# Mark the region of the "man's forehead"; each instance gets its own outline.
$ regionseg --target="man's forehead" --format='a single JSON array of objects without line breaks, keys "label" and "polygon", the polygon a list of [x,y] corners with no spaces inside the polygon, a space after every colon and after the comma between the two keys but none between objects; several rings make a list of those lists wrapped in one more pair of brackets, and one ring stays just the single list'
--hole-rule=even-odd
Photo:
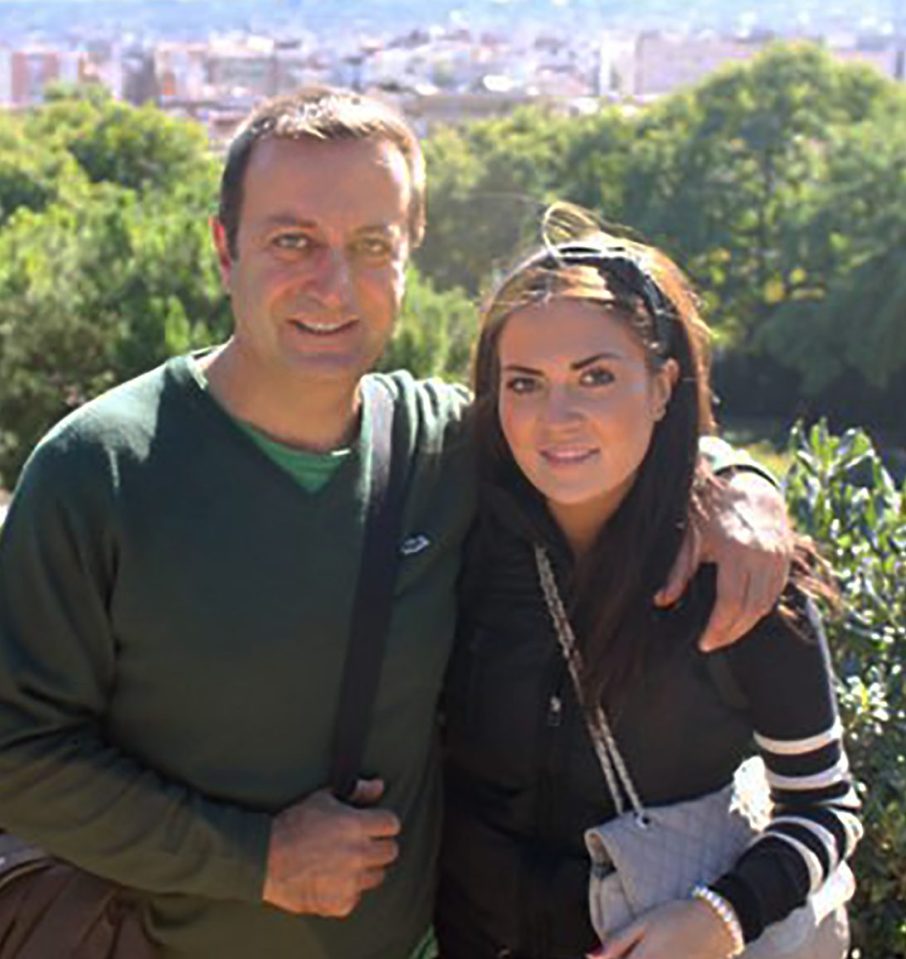
[{"label": "man's forehead", "polygon": [[268,219],[279,217],[315,223],[325,218],[331,222],[341,220],[348,226],[381,228],[393,226],[407,218],[412,189],[408,166],[400,150],[390,141],[375,139],[320,141],[309,138],[296,139],[268,138],[257,144],[250,159],[244,186],[246,212]]},{"label": "man's forehead", "polygon": [[252,153],[247,173],[256,174],[265,180],[277,176],[284,176],[315,181],[332,180],[336,188],[356,186],[363,177],[372,183],[383,180],[393,180],[407,189],[411,188],[408,166],[399,148],[385,139],[343,139],[327,141],[306,137],[297,139],[279,138],[268,138],[258,143]]}]

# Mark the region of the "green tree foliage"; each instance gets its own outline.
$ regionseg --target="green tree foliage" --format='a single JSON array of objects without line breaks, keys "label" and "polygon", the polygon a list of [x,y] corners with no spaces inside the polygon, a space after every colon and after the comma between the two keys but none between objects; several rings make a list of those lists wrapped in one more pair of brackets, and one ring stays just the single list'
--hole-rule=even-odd
[{"label": "green tree foliage", "polygon": [[424,244],[415,257],[419,268],[442,288],[461,286],[473,294],[498,261],[523,239],[525,229],[537,220],[545,196],[544,181],[550,158],[536,127],[543,117],[521,111],[511,121],[476,124],[462,130],[447,128],[426,144],[429,185],[428,203],[429,227]]},{"label": "green tree foliage", "polygon": [[849,369],[876,388],[886,389],[897,375],[906,373],[906,197],[906,92],[893,88],[862,123],[837,128],[827,145],[827,178],[802,213],[802,229],[809,246],[809,261],[800,268],[800,293],[781,305],[765,322],[759,341],[766,351],[801,374],[804,391],[813,396],[833,388]]},{"label": "green tree foliage", "polygon": [[827,52],[814,45],[777,45],[747,63],[721,69],[696,88],[666,97],[648,109],[622,113],[612,108],[581,119],[557,117],[538,109],[519,110],[510,117],[436,131],[427,144],[430,173],[428,237],[418,265],[441,289],[454,283],[472,294],[482,289],[525,239],[537,239],[539,212],[552,197],[574,200],[597,211],[605,223],[625,223],[675,256],[693,278],[716,336],[718,384],[728,411],[778,414],[823,409],[844,420],[858,418],[902,430],[900,411],[906,401],[906,260],[903,256],[906,178],[906,90],[866,66],[838,64]]},{"label": "green tree foliage", "polygon": [[477,331],[477,314],[474,304],[461,290],[455,289],[438,292],[431,281],[421,276],[415,267],[410,267],[408,274],[405,301],[391,341],[380,363],[381,370],[404,368],[421,377],[436,376],[463,382],[468,379],[471,350]]},{"label": "green tree foliage", "polygon": [[514,249],[536,238],[540,214],[553,199],[568,199],[598,208],[619,207],[628,140],[627,125],[618,113],[610,110],[591,118],[566,118],[544,109],[525,107],[506,118],[477,122],[461,128],[446,127],[437,131],[425,144],[429,183],[429,227],[424,245],[415,258],[421,270],[441,288],[459,286],[474,296],[500,268],[509,265]]},{"label": "green tree foliage", "polygon": [[115,101],[98,87],[72,89],[60,86],[43,107],[29,114],[25,126],[26,136],[33,141],[64,149],[70,154],[93,182],[110,182],[135,190],[151,188],[171,189],[174,184],[208,173],[214,162],[209,153],[206,135],[200,126],[171,118],[149,105],[138,108]]},{"label": "green tree foliage", "polygon": [[799,528],[817,541],[836,572],[844,600],[845,616],[828,624],[829,641],[838,673],[841,705],[851,763],[862,792],[865,837],[856,855],[857,895],[851,913],[855,944],[863,957],[906,958],[906,814],[902,800],[906,793],[906,594],[906,487],[898,491],[865,433],[853,430],[840,437],[831,436],[823,423],[807,431],[796,427],[789,443],[794,460],[786,481],[787,502]]},{"label": "green tree foliage", "polygon": [[50,91],[47,104],[24,117],[4,118],[0,124],[0,485],[11,486],[29,449],[52,422],[85,399],[173,354],[224,336],[229,328],[228,306],[221,291],[206,225],[216,192],[216,167],[200,127],[171,119],[149,107],[138,109],[115,102],[99,87],[59,88]]},{"label": "green tree foliage", "polygon": [[[596,210],[605,221],[628,223],[676,256],[695,278],[720,339],[719,371],[734,363],[725,406],[745,410],[755,397],[811,398],[826,408],[890,416],[901,431],[906,395],[906,91],[864,68],[838,65],[815,47],[776,47],[750,63],[727,68],[696,88],[634,113],[608,108],[593,117],[565,118],[540,109],[522,109],[507,118],[440,130],[425,144],[429,168],[429,228],[384,367],[407,366],[419,374],[465,378],[475,325],[474,298],[522,242],[537,235],[539,213],[552,198],[570,199]],[[216,167],[200,129],[152,110],[119,104],[97,87],[51,91],[47,104],[24,117],[0,117],[0,485],[11,486],[30,447],[54,420],[95,393],[177,352],[224,337],[231,325],[205,226],[216,192]],[[861,883],[853,921],[863,958],[905,959],[906,739],[903,665],[906,655],[904,494],[893,487],[864,435],[832,436],[822,429],[794,435],[795,462],[788,481],[788,501],[802,528],[821,542],[840,576],[848,612],[831,630],[854,766],[864,785],[867,833],[857,860]]]},{"label": "green tree foliage", "polygon": [[749,346],[764,318],[781,303],[824,283],[827,277],[808,269],[812,253],[803,220],[827,176],[827,145],[838,129],[863,121],[887,85],[881,76],[864,67],[841,67],[825,52],[814,46],[775,46],[749,63],[726,68],[692,91],[669,98],[640,118],[639,145],[627,181],[625,214],[629,222],[654,239],[681,253],[693,277],[709,294],[717,327],[727,327],[735,346]]},{"label": "green tree foliage", "polygon": [[0,228],[20,207],[39,211],[58,197],[64,184],[85,178],[71,154],[64,151],[27,135],[23,119],[14,115],[0,115]]},{"label": "green tree foliage", "polygon": [[168,194],[138,194],[111,184],[92,185],[39,213],[21,209],[0,234],[0,478],[0,485],[10,485],[29,450],[49,425],[70,409],[118,381],[143,370],[173,354],[223,335],[228,328],[227,310],[210,251],[204,211],[207,202],[181,189]]}]

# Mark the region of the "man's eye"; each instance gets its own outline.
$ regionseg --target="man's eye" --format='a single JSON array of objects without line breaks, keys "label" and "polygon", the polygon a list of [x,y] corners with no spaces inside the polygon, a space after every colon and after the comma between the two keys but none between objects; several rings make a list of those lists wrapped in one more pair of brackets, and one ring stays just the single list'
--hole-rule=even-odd
[{"label": "man's eye", "polygon": [[367,237],[359,240],[356,245],[357,251],[368,257],[375,258],[387,257],[393,253],[393,246],[389,240],[381,237]]},{"label": "man's eye", "polygon": [[606,368],[598,367],[593,367],[582,372],[580,379],[581,384],[587,386],[600,386],[607,385],[613,382],[615,378],[612,372]]},{"label": "man's eye", "polygon": [[300,233],[285,233],[277,235],[273,238],[272,242],[275,247],[281,250],[301,251],[310,249],[312,245],[310,238],[306,234]]},{"label": "man's eye", "polygon": [[505,382],[505,387],[507,391],[517,394],[525,394],[533,392],[537,387],[538,384],[534,378],[522,375],[509,377]]}]

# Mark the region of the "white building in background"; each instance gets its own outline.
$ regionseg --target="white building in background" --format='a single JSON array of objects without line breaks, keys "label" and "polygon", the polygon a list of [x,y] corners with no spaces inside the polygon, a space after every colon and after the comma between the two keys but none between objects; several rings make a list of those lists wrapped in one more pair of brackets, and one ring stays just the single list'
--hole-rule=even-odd
[{"label": "white building in background", "polygon": [[889,78],[897,78],[897,50],[891,43],[888,47],[880,49],[868,48],[853,46],[841,46],[831,47],[831,52],[836,60],[848,63],[862,63],[874,68]]},{"label": "white building in background", "polygon": [[124,99],[125,74],[121,50],[118,45],[111,44],[109,48],[103,51],[93,50],[84,54],[71,51],[61,53],[59,79],[64,82],[73,84],[86,83],[99,84],[107,90],[117,99]]},{"label": "white building in background", "polygon": [[762,40],[748,40],[723,37],[711,31],[698,34],[652,32],[639,33],[636,40],[634,72],[629,91],[636,97],[647,98],[665,94],[677,88],[694,84],[702,80],[719,66],[729,62],[748,60],[758,54],[765,44]]},{"label": "white building in background", "polygon": [[[88,65],[86,55],[79,51],[66,51],[58,54],[58,80],[70,84],[76,84],[85,79],[88,72]],[[115,81],[117,75],[114,69],[105,80],[109,80],[111,84]],[[121,85],[115,87],[111,85],[110,88],[114,95],[120,95]]]},{"label": "white building in background", "polygon": [[363,89],[394,84],[403,87],[411,85],[424,77],[424,67],[417,52],[401,48],[363,50],[358,58],[354,58],[349,62],[357,64],[358,74],[356,78],[356,85]]},{"label": "white building in background", "polygon": [[630,34],[607,33],[601,40],[597,48],[597,55],[594,70],[594,93],[599,96],[613,98],[622,98],[634,92],[635,71],[636,37]]},{"label": "white building in background", "polygon": [[208,54],[208,44],[202,43],[161,42],[154,47],[154,72],[159,93],[162,99],[197,100],[203,99],[208,93],[206,61]]},{"label": "white building in background", "polygon": [[230,96],[256,99],[263,96],[271,96],[277,93],[278,83],[276,45],[275,40],[268,37],[247,35],[234,37],[216,37],[208,45],[207,72],[209,81],[215,89]]},{"label": "white building in background", "polygon": [[12,63],[11,52],[9,49],[0,47],[0,107],[8,106],[12,104]]},{"label": "white building in background", "polygon": [[455,93],[481,89],[485,76],[507,76],[519,67],[519,58],[511,57],[509,51],[468,35],[461,37],[442,37],[426,34],[420,41],[401,44],[391,44],[362,51],[358,81],[362,88],[396,88],[414,90],[433,89]]},{"label": "white building in background", "polygon": [[87,54],[82,50],[62,51],[46,46],[31,46],[23,49],[0,48],[0,105],[8,107],[26,107],[43,102],[44,88],[49,84],[59,82],[77,83],[92,79],[92,71]]}]

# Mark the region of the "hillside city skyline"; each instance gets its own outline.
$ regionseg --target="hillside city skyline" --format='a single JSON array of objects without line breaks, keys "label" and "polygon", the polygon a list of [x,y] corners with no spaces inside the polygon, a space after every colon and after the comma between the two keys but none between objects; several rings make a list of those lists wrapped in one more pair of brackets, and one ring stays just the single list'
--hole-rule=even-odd
[{"label": "hillside city skyline", "polygon": [[732,0],[692,0],[679,12],[664,0],[640,0],[630,8],[616,0],[438,0],[426,6],[415,0],[345,0],[339,12],[313,0],[275,0],[264,18],[253,0],[0,0],[0,109],[27,109],[42,102],[45,88],[52,83],[99,83],[117,98],[137,104],[151,102],[171,114],[202,122],[214,144],[221,143],[255,100],[309,83],[330,83],[376,92],[395,101],[423,134],[436,124],[504,114],[523,103],[544,101],[565,112],[590,112],[606,101],[639,105],[699,81],[723,63],[749,60],[774,39],[807,39],[825,44],[838,59],[864,62],[891,77],[903,79],[906,0],[869,0],[856,12],[851,3],[771,0],[742,6]]},{"label": "hillside city skyline", "polygon": [[[457,26],[504,29],[518,21],[519,27],[574,30],[576,16],[590,29],[713,29],[725,32],[775,31],[782,34],[850,32],[880,36],[890,35],[902,28],[906,10],[904,0],[865,0],[860,4],[814,0],[752,0],[744,5],[735,0],[693,0],[679,9],[669,0],[638,0],[630,6],[618,0],[433,0],[427,4],[416,0],[346,0],[338,7],[328,8],[317,0],[274,0],[264,16],[255,0],[0,0],[4,42],[34,34],[61,37],[75,30],[114,28],[143,34],[196,39],[206,31],[256,29],[279,26],[329,35],[358,28],[395,32],[409,28]],[[60,8],[67,9],[64,23],[59,18]]]}]

